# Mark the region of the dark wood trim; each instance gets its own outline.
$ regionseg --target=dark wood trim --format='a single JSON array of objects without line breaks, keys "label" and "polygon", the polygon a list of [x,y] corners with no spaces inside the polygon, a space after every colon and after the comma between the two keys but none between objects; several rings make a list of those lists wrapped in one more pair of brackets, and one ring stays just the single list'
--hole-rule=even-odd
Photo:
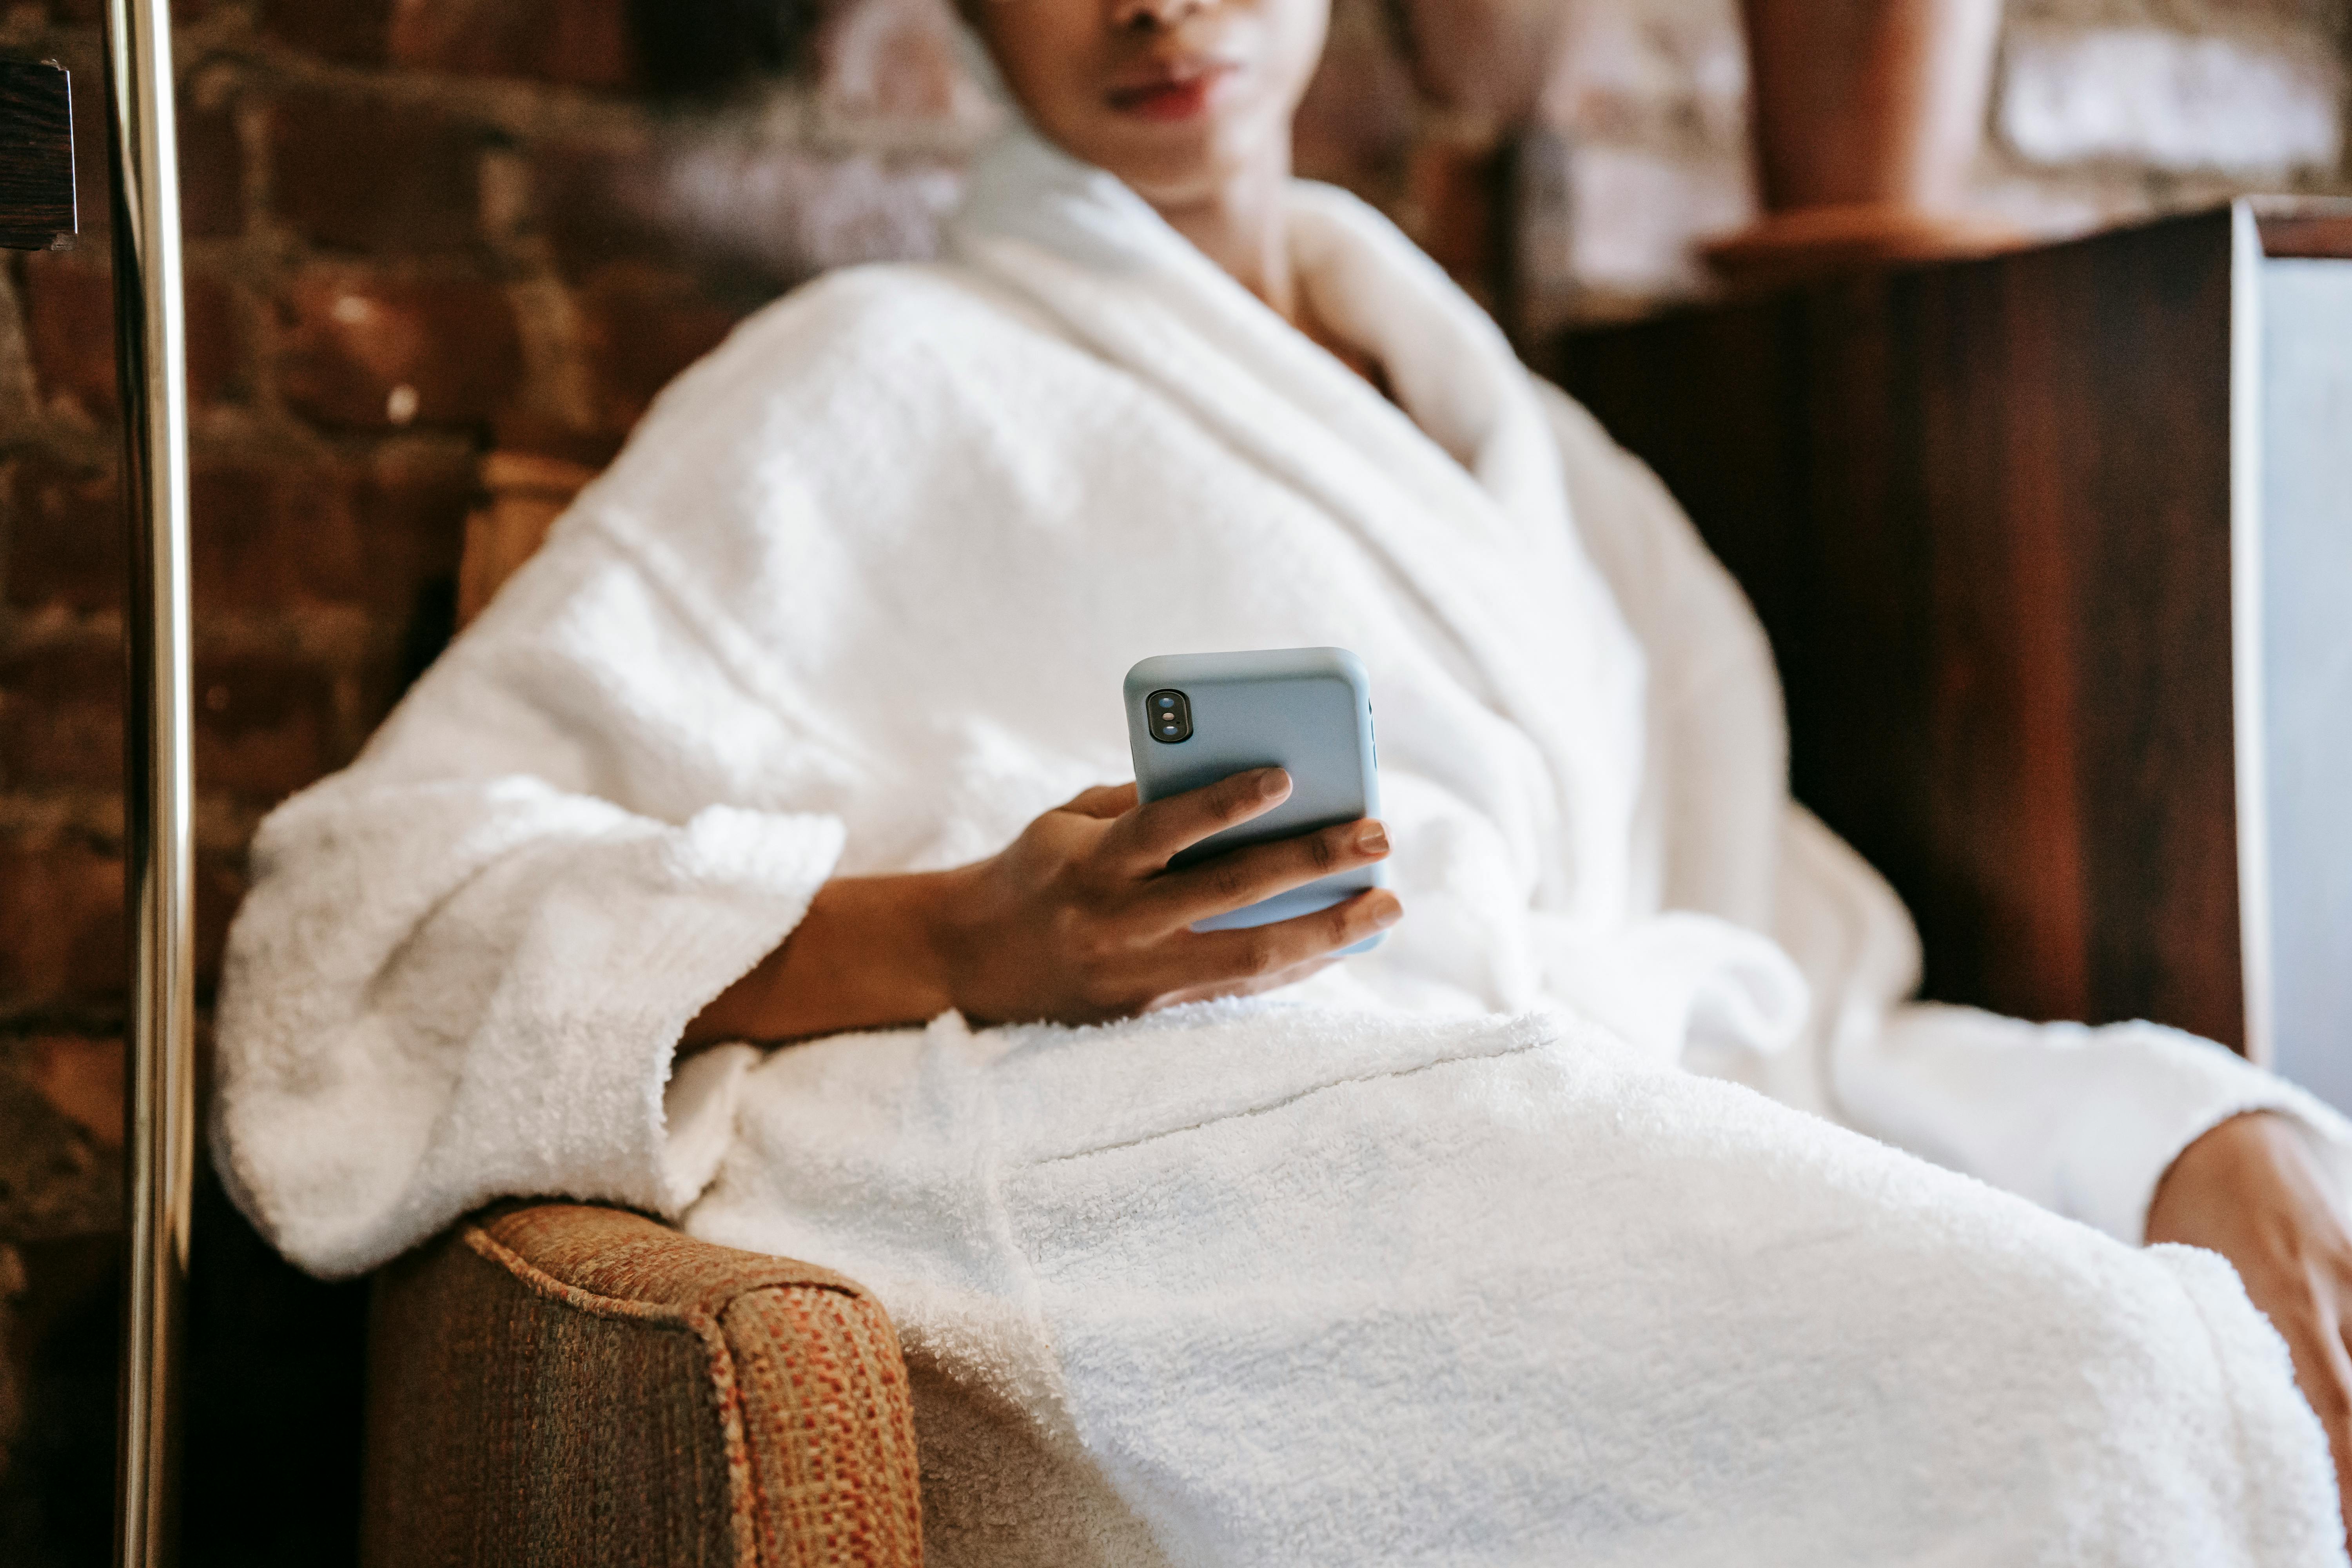
[{"label": "dark wood trim", "polygon": [[77,229],[69,74],[55,61],[0,61],[0,247],[25,249],[50,249],[69,247]]},{"label": "dark wood trim", "polygon": [[1655,468],[1750,595],[1774,644],[1788,696],[1794,792],[1879,867],[1916,911],[1926,948],[1926,994],[2033,1018],[2155,1018],[2242,1047],[2231,636],[2231,214],[2224,209],[1986,260],[1864,274],[1561,338],[1552,368],[1622,441]]}]

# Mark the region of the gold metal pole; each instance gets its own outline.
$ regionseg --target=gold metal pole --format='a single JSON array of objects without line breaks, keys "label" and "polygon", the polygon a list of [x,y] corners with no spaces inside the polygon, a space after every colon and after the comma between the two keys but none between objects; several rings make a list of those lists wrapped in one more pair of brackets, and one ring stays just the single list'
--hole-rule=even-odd
[{"label": "gold metal pole", "polygon": [[124,427],[124,481],[131,543],[127,607],[126,875],[131,942],[127,1205],[127,1294],[119,1434],[117,1564],[151,1568],[169,1562],[174,1542],[175,1380],[188,1254],[194,1119],[193,858],[186,433],[177,160],[168,0],[107,0],[107,84],[114,178],[112,213],[118,375]]}]

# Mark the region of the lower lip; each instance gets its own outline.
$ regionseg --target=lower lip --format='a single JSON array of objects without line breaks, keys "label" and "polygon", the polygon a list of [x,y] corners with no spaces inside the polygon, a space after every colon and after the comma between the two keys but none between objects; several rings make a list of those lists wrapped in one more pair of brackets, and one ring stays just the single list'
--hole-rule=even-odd
[{"label": "lower lip", "polygon": [[1227,72],[1215,71],[1178,83],[1112,95],[1112,107],[1124,113],[1157,122],[1176,122],[1194,118],[1202,112]]}]

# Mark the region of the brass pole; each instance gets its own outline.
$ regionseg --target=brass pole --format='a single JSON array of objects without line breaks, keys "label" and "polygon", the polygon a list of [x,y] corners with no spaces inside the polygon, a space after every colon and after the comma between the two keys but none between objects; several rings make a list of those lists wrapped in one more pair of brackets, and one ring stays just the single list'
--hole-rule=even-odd
[{"label": "brass pole", "polygon": [[125,869],[131,951],[127,1159],[127,1285],[119,1432],[117,1563],[125,1568],[158,1568],[174,1548],[175,1384],[189,1242],[194,1112],[193,862],[186,431],[177,161],[168,0],[107,0],[107,83],[114,180],[112,207],[117,365],[124,432],[124,485],[130,533],[127,651]]}]

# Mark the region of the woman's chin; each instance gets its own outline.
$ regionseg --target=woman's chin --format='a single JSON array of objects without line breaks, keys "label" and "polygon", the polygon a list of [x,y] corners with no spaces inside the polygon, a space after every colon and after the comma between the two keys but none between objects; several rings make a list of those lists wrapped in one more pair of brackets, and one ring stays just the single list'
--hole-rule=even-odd
[{"label": "woman's chin", "polygon": [[1109,172],[1158,207],[1178,206],[1210,197],[1260,161],[1244,128],[1213,116],[1202,115],[1181,120],[1152,121],[1123,116],[1086,139],[1089,145],[1066,147],[1082,159]]}]

